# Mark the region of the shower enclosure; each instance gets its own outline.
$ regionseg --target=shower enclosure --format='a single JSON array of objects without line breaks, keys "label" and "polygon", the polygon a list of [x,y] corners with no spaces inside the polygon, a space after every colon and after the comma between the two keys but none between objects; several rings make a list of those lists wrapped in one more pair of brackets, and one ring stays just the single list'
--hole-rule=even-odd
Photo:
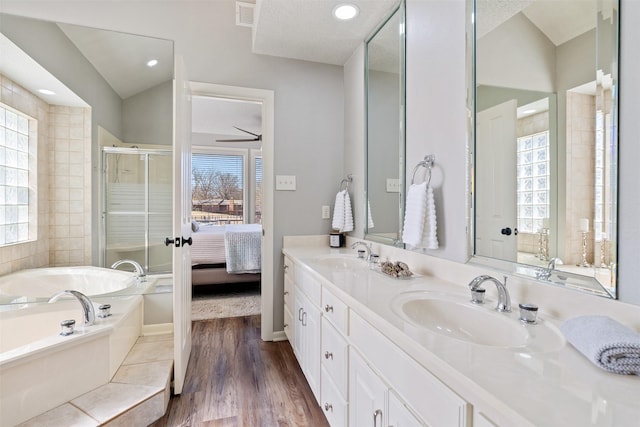
[{"label": "shower enclosure", "polygon": [[172,152],[163,150],[116,147],[102,147],[102,210],[101,254],[103,265],[108,267],[120,259],[131,259],[141,264],[148,273],[170,272],[172,268],[172,248],[164,245],[164,237],[172,235]]}]

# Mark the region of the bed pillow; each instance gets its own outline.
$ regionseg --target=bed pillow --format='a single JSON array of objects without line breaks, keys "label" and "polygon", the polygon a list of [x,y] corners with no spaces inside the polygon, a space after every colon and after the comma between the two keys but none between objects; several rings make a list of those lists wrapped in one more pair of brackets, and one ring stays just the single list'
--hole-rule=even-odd
[{"label": "bed pillow", "polygon": [[199,229],[199,223],[197,221],[193,220],[192,223],[192,230],[193,232],[197,232]]}]

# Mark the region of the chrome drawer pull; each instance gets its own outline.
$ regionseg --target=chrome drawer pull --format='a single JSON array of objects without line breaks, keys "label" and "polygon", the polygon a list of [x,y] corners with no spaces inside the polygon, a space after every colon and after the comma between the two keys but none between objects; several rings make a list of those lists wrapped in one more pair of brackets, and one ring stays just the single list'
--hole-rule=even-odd
[{"label": "chrome drawer pull", "polygon": [[324,355],[325,357],[325,359],[332,359],[333,361],[333,354],[330,352],[326,351]]},{"label": "chrome drawer pull", "polygon": [[324,308],[325,312],[333,312],[333,306],[331,306],[327,304]]}]

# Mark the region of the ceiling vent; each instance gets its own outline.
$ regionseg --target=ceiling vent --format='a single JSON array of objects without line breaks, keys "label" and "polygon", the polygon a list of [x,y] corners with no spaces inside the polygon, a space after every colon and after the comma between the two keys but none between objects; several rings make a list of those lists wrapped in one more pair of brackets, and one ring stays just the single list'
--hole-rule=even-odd
[{"label": "ceiling vent", "polygon": [[254,10],[255,4],[246,2],[236,1],[236,25],[246,27],[253,27],[254,14]]}]

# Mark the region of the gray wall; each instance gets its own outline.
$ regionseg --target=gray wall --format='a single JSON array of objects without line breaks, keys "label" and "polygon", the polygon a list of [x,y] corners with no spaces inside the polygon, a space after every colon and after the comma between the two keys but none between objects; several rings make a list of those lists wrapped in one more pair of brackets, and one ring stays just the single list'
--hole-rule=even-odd
[{"label": "gray wall", "polygon": [[172,146],[173,142],[173,82],[170,80],[123,100],[122,105],[123,126],[122,139],[125,143],[136,144],[151,144]]}]

